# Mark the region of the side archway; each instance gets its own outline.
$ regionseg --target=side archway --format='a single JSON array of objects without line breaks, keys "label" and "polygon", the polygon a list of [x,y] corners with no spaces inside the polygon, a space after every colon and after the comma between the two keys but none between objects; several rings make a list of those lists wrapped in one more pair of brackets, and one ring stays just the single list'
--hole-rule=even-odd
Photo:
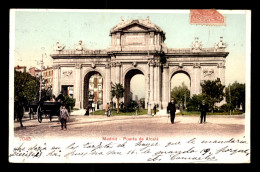
[{"label": "side archway", "polygon": [[89,72],[85,74],[83,82],[83,108],[85,108],[89,106],[90,104],[94,103],[96,107],[100,109],[103,104],[103,91],[104,81],[103,77],[100,72],[96,71],[89,71]]}]

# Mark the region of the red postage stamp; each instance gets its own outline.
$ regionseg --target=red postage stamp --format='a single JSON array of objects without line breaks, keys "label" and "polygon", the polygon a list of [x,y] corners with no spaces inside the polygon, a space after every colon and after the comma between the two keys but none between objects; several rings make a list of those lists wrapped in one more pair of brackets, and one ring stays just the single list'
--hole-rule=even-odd
[{"label": "red postage stamp", "polygon": [[225,25],[225,17],[216,10],[214,9],[205,10],[203,9],[192,9],[194,10],[190,10],[190,24],[208,25]]}]

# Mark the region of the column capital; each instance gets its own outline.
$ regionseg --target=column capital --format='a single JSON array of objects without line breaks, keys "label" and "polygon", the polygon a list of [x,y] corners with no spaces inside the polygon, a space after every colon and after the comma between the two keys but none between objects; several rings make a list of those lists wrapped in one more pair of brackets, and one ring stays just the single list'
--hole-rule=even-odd
[{"label": "column capital", "polygon": [[193,67],[196,68],[200,68],[200,66],[201,68],[200,63],[193,63]]},{"label": "column capital", "polygon": [[219,68],[225,68],[225,64],[223,63],[218,63],[217,66]]},{"label": "column capital", "polygon": [[76,63],[75,66],[76,69],[81,69],[82,68],[82,64],[80,63]]},{"label": "column capital", "polygon": [[60,65],[53,65],[53,69],[60,69]]},{"label": "column capital", "polygon": [[116,62],[112,62],[111,65],[111,67],[116,67]]},{"label": "column capital", "polygon": [[119,67],[121,67],[121,62],[116,62],[116,66]]},{"label": "column capital", "polygon": [[105,63],[105,68],[108,69],[110,69],[111,66],[108,62],[106,65]]},{"label": "column capital", "polygon": [[164,65],[163,63],[163,68],[169,68],[169,63],[165,63]]},{"label": "column capital", "polygon": [[161,62],[155,62],[155,67],[159,67],[163,64]]},{"label": "column capital", "polygon": [[154,66],[155,65],[153,61],[154,60],[149,60],[148,63],[149,66]]}]

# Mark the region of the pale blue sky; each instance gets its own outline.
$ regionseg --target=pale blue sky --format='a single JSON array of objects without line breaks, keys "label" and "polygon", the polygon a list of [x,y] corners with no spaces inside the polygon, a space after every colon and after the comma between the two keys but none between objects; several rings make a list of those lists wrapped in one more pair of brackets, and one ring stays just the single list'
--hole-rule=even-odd
[{"label": "pale blue sky", "polygon": [[101,12],[58,12],[16,11],[15,16],[15,65],[26,65],[27,69],[31,66],[40,67],[38,62],[41,58],[41,47],[45,47],[47,56],[44,60],[45,64],[51,66],[52,62],[50,55],[54,45],[58,40],[68,48],[72,48],[81,39],[88,49],[105,49],[109,47],[112,39],[109,35],[109,30],[121,21],[120,17],[122,16],[126,19],[144,19],[148,16],[152,22],[161,27],[166,34],[166,38],[165,42],[168,48],[189,48],[195,37],[199,37],[199,41],[202,41],[203,47],[213,47],[215,43],[219,41],[219,37],[223,35],[223,42],[227,42],[228,46],[227,51],[230,52],[226,60],[226,84],[232,83],[236,81],[243,83],[245,82],[246,60],[246,14],[223,14],[226,19],[226,26],[213,26],[191,25],[189,22],[189,14],[160,13],[140,12],[139,13],[133,12],[113,12],[109,11],[100,13]]}]

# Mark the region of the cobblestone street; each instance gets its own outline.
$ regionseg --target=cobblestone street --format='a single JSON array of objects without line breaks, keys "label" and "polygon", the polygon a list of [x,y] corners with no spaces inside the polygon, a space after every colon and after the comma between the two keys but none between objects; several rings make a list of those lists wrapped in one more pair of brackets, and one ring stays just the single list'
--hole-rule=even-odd
[{"label": "cobblestone street", "polygon": [[19,123],[15,119],[14,126],[14,137],[26,137],[47,139],[48,138],[89,138],[116,137],[120,138],[127,137],[129,138],[134,137],[150,137],[154,138],[156,137],[160,138],[171,137],[191,137],[193,136],[200,137],[216,136],[227,137],[244,136],[245,128],[244,121],[245,123],[245,115],[219,116],[212,116],[208,115],[206,124],[199,124],[199,116],[176,116],[174,125],[170,123],[170,119],[166,115],[162,116],[154,116],[154,117],[146,115],[138,116],[113,116],[109,117],[98,115],[92,115],[88,116],[70,116],[69,122],[67,124],[67,130],[61,130],[61,127],[57,117],[54,116],[51,123],[48,117],[43,119],[42,123],[39,123],[35,116],[33,120],[30,120],[26,115],[23,119],[24,128],[21,128]]}]

